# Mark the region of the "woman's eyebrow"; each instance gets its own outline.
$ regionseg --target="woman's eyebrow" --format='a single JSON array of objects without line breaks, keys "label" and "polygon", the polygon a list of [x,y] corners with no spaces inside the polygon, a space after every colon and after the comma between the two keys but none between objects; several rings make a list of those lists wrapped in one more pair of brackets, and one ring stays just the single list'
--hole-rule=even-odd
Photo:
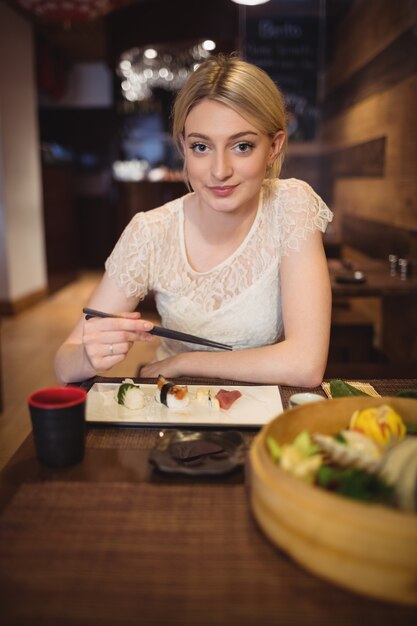
[{"label": "woman's eyebrow", "polygon": [[[258,136],[258,132],[252,131],[247,130],[249,131],[243,131],[230,136],[228,139],[228,141],[237,139],[250,135]],[[210,140],[210,137],[201,133],[193,132],[192,132],[187,135],[188,140],[190,138],[195,138],[199,139]]]}]

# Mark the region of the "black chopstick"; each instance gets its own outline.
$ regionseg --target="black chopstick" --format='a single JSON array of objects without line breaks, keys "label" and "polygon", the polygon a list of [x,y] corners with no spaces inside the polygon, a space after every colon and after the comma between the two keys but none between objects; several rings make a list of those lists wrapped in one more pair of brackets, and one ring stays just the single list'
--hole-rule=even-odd
[{"label": "black chopstick", "polygon": [[[154,326],[149,332],[151,334],[162,337],[181,341],[230,351],[233,350],[232,346],[220,343],[203,338],[158,326]],[[82,309],[87,320],[93,317],[99,317],[104,318],[108,317],[113,318],[123,317],[116,314],[107,313],[86,307]]]}]

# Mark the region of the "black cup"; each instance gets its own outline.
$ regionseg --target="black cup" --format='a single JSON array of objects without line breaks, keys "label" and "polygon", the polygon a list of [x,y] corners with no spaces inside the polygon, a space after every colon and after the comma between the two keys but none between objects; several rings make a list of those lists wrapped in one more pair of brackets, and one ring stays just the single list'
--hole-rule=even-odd
[{"label": "black cup", "polygon": [[76,464],[82,461],[84,454],[86,392],[82,389],[75,387],[52,387],[37,391],[31,394],[28,399],[37,456],[40,463],[50,466],[61,467]]}]

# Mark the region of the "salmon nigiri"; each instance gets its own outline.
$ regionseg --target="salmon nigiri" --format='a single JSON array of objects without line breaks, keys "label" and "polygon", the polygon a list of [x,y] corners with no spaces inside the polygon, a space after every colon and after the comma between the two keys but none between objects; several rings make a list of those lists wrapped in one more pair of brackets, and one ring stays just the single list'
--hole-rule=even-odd
[{"label": "salmon nigiri", "polygon": [[184,385],[177,385],[167,380],[161,375],[159,375],[157,381],[157,388],[155,392],[155,399],[162,404],[171,409],[178,409],[186,407],[189,403],[188,387]]}]

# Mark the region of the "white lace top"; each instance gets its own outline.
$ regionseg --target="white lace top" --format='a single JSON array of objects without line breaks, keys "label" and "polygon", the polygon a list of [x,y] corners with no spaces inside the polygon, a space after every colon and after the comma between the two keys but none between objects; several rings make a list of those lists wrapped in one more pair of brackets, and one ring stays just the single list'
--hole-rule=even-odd
[{"label": "white lace top", "polygon": [[[149,291],[153,291],[163,326],[229,344],[238,349],[274,344],[284,336],[280,292],[280,261],[282,256],[299,249],[301,241],[316,229],[324,232],[333,215],[326,205],[307,183],[296,179],[264,181],[256,217],[246,238],[231,256],[208,272],[194,271],[187,260],[184,238],[184,196],[151,211],[137,213],[125,229],[105,265],[108,274],[124,292],[126,296],[143,299]],[[209,349],[194,344],[162,339],[157,359],[184,351]]]}]

